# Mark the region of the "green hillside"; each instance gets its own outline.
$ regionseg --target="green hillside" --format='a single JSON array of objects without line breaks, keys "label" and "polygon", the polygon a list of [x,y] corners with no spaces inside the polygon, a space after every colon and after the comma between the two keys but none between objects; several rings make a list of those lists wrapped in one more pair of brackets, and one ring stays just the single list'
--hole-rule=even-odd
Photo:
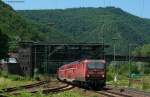
[{"label": "green hillside", "polygon": [[[27,20],[26,18],[20,15],[15,11],[8,5],[4,3],[0,0],[0,27],[1,33],[5,34],[6,35],[11,39],[8,40],[12,43],[15,43],[21,41],[40,41],[57,42],[64,42],[68,41],[68,40],[64,34],[57,31],[57,30],[50,26],[45,25],[47,24],[35,23],[37,22]],[[13,49],[12,45],[11,46]]]},{"label": "green hillside", "polygon": [[105,43],[111,44],[113,43],[112,38],[117,37],[118,39],[118,52],[123,53],[123,52],[127,53],[127,46],[129,43],[142,45],[146,43],[150,43],[150,21],[149,19],[145,19],[134,16],[118,8],[110,7],[106,7],[108,8],[76,8],[61,10],[35,10],[17,11],[22,15],[23,15],[29,19],[37,22],[45,24],[49,23],[53,23],[55,28],[64,34],[71,37],[77,42],[89,42],[91,43],[100,42],[102,39],[103,34]]}]

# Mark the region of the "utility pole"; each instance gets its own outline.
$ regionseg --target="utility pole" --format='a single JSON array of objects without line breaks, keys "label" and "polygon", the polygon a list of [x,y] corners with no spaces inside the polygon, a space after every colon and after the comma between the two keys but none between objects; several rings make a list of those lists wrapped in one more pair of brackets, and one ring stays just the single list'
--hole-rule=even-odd
[{"label": "utility pole", "polygon": [[129,83],[128,85],[130,88],[131,84],[130,80],[131,78],[131,51],[133,50],[131,50],[133,46],[136,46],[136,44],[130,44],[128,45],[129,57]]},{"label": "utility pole", "polygon": [[[105,61],[105,48],[104,44],[105,46],[104,41],[104,30],[105,24],[104,23],[105,21],[104,16],[102,20],[104,20],[102,22],[101,33],[97,34],[99,35],[99,43],[102,44],[102,50],[103,50],[101,58],[103,58]],[[100,50],[101,52],[101,49]]]},{"label": "utility pole", "polygon": [[46,71],[48,75],[48,46],[46,46]]},{"label": "utility pole", "polygon": [[34,77],[36,77],[37,70],[36,57],[37,56],[36,53],[36,46],[34,46]]},{"label": "utility pole", "polygon": [[[104,39],[104,31],[102,31],[102,35],[101,39],[100,44],[102,43],[102,51],[103,49],[102,56],[102,57],[105,61],[105,52]],[[102,27],[103,29],[105,25],[103,23]]]},{"label": "utility pole", "polygon": [[116,43],[118,39],[119,38],[113,38],[112,40],[114,41],[113,48],[114,61],[115,74],[114,77],[114,82],[117,82],[118,78],[118,67],[116,63],[116,57],[115,59],[116,55]]}]

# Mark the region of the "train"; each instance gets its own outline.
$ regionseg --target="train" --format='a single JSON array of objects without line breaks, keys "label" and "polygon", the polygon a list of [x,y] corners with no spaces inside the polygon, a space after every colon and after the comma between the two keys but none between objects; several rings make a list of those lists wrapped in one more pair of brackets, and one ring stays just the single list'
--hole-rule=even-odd
[{"label": "train", "polygon": [[81,60],[77,61],[67,64],[64,65],[59,68],[58,67],[57,74],[57,78],[61,81],[67,82],[78,85],[88,88],[86,87],[89,87],[96,90],[102,89],[106,84],[106,61],[104,60],[97,60],[87,59],[83,59],[85,60]]}]

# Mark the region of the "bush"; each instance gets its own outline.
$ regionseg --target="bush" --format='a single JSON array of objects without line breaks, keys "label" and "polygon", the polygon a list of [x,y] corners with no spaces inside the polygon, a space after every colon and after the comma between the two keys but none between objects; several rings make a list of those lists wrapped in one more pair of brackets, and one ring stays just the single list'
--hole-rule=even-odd
[{"label": "bush", "polygon": [[26,80],[26,78],[21,76],[15,75],[11,75],[8,77],[14,81],[19,81]]},{"label": "bush", "polygon": [[107,81],[112,81],[113,79],[113,73],[112,72],[108,72],[106,77],[107,79]]}]

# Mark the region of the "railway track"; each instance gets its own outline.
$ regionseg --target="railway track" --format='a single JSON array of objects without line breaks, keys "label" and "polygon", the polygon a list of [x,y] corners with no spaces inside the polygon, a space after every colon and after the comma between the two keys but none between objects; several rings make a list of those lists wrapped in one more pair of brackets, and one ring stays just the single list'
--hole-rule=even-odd
[{"label": "railway track", "polygon": [[[41,92],[44,94],[47,94],[51,92],[55,92],[56,93],[66,91],[71,89],[75,87],[72,85],[61,83],[63,85],[51,86],[53,87],[49,86],[48,85],[49,81],[40,81],[42,82],[38,82],[33,84],[26,85],[15,87],[2,89],[3,92],[2,91],[2,95],[0,92],[0,97],[10,97],[8,96],[3,95],[3,93],[6,93],[9,95],[18,95],[22,93],[21,89],[22,90],[24,90],[29,93],[36,93],[40,91]],[[44,84],[48,86],[49,87],[45,87]],[[43,87],[40,87],[41,86]]]},{"label": "railway track", "polygon": [[[110,87],[107,87],[101,90],[102,91],[98,91],[92,90],[94,92],[96,92],[98,94],[104,95],[101,97],[105,96],[103,97],[150,97],[150,94],[146,94],[149,95],[149,96],[144,95],[139,92],[140,91],[134,91],[139,93],[136,93],[139,95],[136,95],[131,92],[132,93],[127,92],[127,90],[122,88],[118,88],[114,87],[116,88],[112,87],[114,88]],[[76,87],[81,88],[81,87],[77,85],[71,84],[71,85]],[[86,89],[84,90],[89,91],[91,91]],[[66,83],[69,84],[71,83]]]},{"label": "railway track", "polygon": [[[55,85],[57,86],[52,86],[50,85],[48,86],[49,81],[42,81],[40,82],[39,82],[32,84],[16,87],[3,89],[3,91],[11,95],[18,95],[22,93],[23,92],[19,90],[21,89],[25,89],[27,90],[26,92],[32,93],[36,93],[40,91],[41,92],[44,94],[47,94],[51,92],[56,93],[66,91],[74,88],[77,87],[80,89],[82,89],[81,87],[73,85],[74,84],[65,83],[61,82],[57,82],[60,83]],[[111,86],[107,87],[100,91],[88,90],[85,91],[93,91],[91,92],[96,93],[102,96],[103,97],[150,97],[150,93],[146,93],[142,91],[139,91],[125,88],[123,89],[124,88],[110,87]],[[44,87],[44,83],[47,86],[49,87]],[[38,87],[41,86],[43,85],[43,87],[41,88]],[[5,97],[7,96],[3,96],[1,97]]]},{"label": "railway track", "polygon": [[[105,88],[99,91],[91,90],[84,89],[84,93],[87,94],[87,93],[90,94],[94,94],[98,96],[99,97],[150,97],[150,93],[142,91],[136,90],[132,89],[134,90],[126,88],[111,87],[105,87]],[[80,88],[79,86],[78,88]]]},{"label": "railway track", "polygon": [[133,97],[131,96],[118,93],[111,92],[105,91],[98,91],[100,92],[96,92],[98,93],[102,95],[102,96],[111,97]]},{"label": "railway track", "polygon": [[111,97],[131,97],[133,96],[125,93],[112,90],[103,90],[101,91],[100,92],[100,93],[106,96]]},{"label": "railway track", "polygon": [[98,91],[92,90],[88,90],[100,95],[100,97],[132,97],[132,96],[123,92],[117,91],[115,89],[109,88],[103,88],[102,90]]},{"label": "railway track", "polygon": [[125,97],[150,97],[150,93],[148,92],[136,90],[137,89],[126,88],[112,87],[108,86],[110,87],[105,90],[106,91],[109,93],[115,94],[118,95]]},{"label": "railway track", "polygon": [[[85,89],[87,91],[91,91],[96,93],[102,95],[102,97],[104,96],[105,97],[134,97],[120,90],[119,91],[115,91],[117,90],[113,88],[105,88],[100,91],[91,90],[87,89],[89,90]],[[77,85],[72,84],[70,85],[80,88],[78,89],[83,89],[83,87]],[[68,83],[66,84],[71,84],[69,83]],[[101,96],[100,95],[100,97],[101,97]]]},{"label": "railway track", "polygon": [[50,82],[51,81],[41,81],[36,83],[25,85],[14,87],[7,88],[1,89],[1,91],[7,93],[19,90],[23,89],[27,89],[40,86],[46,84]]},{"label": "railway track", "polygon": [[[26,91],[29,93],[36,93],[40,91],[41,92],[44,94],[47,94],[51,92],[55,92],[56,93],[66,91],[71,89],[75,87],[74,86],[66,84],[67,85],[58,86],[60,87],[47,88],[39,89]],[[11,94],[13,95],[18,95],[22,92],[15,92],[13,93]]]},{"label": "railway track", "polygon": [[150,97],[150,92],[147,92],[134,89],[130,88],[124,90],[129,94],[131,94],[135,95],[135,97],[139,96],[140,94],[140,97]]}]

